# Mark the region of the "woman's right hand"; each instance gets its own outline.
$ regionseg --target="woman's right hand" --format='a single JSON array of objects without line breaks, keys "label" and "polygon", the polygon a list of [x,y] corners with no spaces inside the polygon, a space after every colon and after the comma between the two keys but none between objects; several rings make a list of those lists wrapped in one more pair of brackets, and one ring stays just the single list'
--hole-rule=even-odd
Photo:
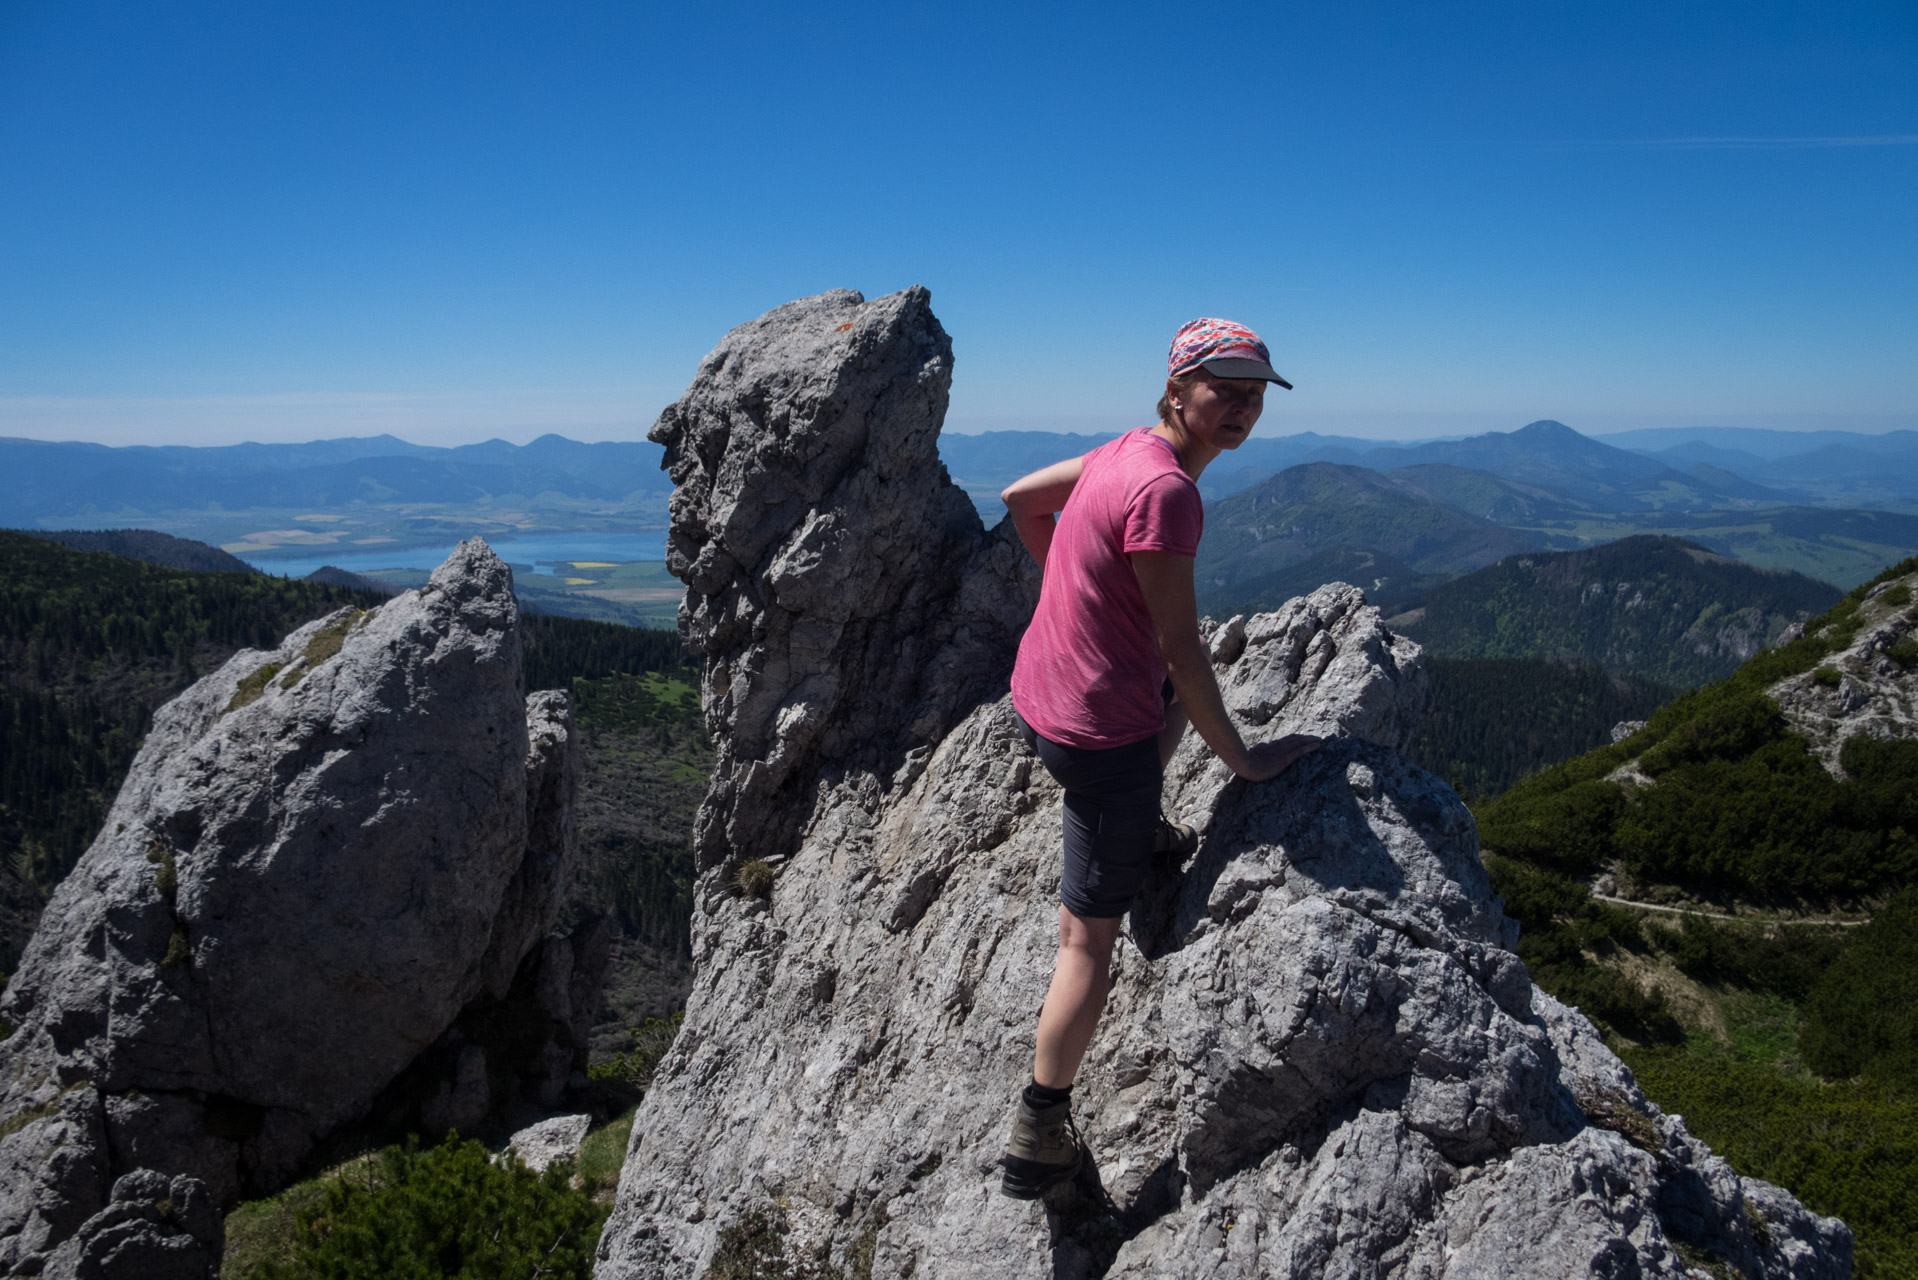
[{"label": "woman's right hand", "polygon": [[1307,734],[1291,734],[1276,740],[1261,743],[1248,749],[1243,767],[1235,767],[1235,773],[1249,781],[1263,781],[1276,776],[1317,749],[1323,743],[1321,738]]}]

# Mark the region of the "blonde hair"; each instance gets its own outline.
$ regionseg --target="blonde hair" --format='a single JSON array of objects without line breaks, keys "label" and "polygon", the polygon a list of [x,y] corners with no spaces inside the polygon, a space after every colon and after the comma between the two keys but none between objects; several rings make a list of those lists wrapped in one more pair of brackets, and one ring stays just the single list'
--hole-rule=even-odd
[{"label": "blonde hair", "polygon": [[1171,390],[1176,389],[1182,394],[1192,386],[1199,376],[1199,368],[1194,369],[1169,379],[1167,392],[1160,397],[1157,407],[1159,421],[1169,426],[1174,424],[1173,409],[1171,402]]}]

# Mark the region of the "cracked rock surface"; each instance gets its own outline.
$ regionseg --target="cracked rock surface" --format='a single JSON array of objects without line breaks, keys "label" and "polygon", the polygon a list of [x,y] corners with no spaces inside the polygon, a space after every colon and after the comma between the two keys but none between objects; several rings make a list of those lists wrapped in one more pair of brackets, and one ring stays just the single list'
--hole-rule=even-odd
[{"label": "cracked rock surface", "polygon": [[424,586],[365,614],[349,608],[293,632],[274,652],[244,651],[161,709],[98,838],[52,898],[0,1008],[11,1029],[0,1057],[0,1274],[209,1276],[219,1257],[219,1215],[243,1195],[277,1190],[325,1135],[353,1120],[474,1001],[501,997],[552,926],[572,854],[570,719],[564,694],[521,695],[518,622],[509,569],[478,539],[463,544]]},{"label": "cracked rock surface", "polygon": [[1272,613],[1208,627],[1226,704],[1253,739],[1304,729],[1337,739],[1278,779],[1253,786],[1234,779],[1191,737],[1169,768],[1164,804],[1204,832],[1188,863],[1157,867],[1119,943],[1115,989],[1074,1098],[1096,1165],[1043,1203],[1003,1199],[996,1169],[1054,957],[1061,794],[1015,734],[1005,681],[1037,584],[1007,525],[987,533],[936,460],[952,352],[920,288],[868,301],[845,290],[795,302],[730,332],[655,429],[676,482],[671,568],[689,585],[681,625],[705,663],[706,716],[721,763],[698,821],[695,981],[683,1029],[640,1109],[596,1274],[602,1280],[701,1276],[728,1228],[776,1204],[790,1231],[786,1252],[879,1277],[1678,1276],[1700,1258],[1768,1277],[1848,1275],[1850,1233],[1771,1187],[1743,1180],[1648,1103],[1584,1018],[1532,989],[1480,862],[1473,819],[1454,791],[1398,755],[1428,703],[1423,659],[1352,587],[1333,583]]}]

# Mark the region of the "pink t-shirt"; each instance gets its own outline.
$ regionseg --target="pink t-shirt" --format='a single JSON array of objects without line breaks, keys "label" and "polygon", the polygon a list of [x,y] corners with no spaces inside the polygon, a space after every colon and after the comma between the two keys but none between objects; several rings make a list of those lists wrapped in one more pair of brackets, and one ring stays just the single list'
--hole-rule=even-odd
[{"label": "pink t-shirt", "polygon": [[1203,528],[1203,504],[1194,481],[1183,472],[1171,444],[1142,427],[1085,455],[1083,472],[1060,515],[1048,555],[1040,602],[1021,643],[1012,679],[1013,705],[1035,731],[1054,742],[1081,748],[1111,748],[1156,735],[1163,724],[1162,686],[1166,673],[1144,597],[1126,554],[1145,550],[1195,556]]}]

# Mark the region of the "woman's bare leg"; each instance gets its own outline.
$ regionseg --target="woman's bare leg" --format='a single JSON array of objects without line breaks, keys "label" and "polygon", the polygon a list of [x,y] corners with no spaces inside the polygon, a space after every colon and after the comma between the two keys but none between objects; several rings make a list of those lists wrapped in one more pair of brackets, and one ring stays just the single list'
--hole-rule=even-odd
[{"label": "woman's bare leg", "polygon": [[1052,978],[1039,1020],[1033,1075],[1038,1085],[1062,1089],[1071,1086],[1098,1024],[1110,986],[1110,961],[1123,918],[1080,918],[1062,905],[1059,910],[1060,942]]}]

